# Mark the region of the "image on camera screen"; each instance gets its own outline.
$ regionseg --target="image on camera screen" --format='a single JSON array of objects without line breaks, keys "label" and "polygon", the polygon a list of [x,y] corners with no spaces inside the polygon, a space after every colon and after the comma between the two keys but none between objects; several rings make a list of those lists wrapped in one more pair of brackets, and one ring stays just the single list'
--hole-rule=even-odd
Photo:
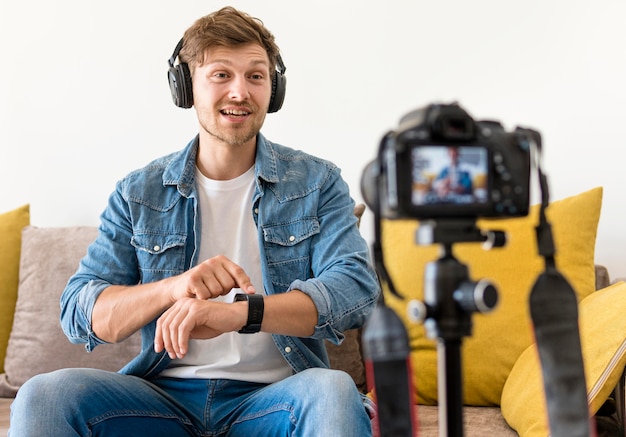
[{"label": "image on camera screen", "polygon": [[411,198],[412,204],[416,206],[439,205],[465,205],[484,204],[488,202],[488,154],[486,148],[474,146],[428,146],[414,147],[411,152],[412,170],[412,183]]}]

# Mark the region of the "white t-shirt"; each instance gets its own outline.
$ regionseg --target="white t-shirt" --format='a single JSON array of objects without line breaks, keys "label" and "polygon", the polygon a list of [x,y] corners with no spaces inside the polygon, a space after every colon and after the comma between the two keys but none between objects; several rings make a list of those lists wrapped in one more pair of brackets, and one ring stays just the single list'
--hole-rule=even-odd
[{"label": "white t-shirt", "polygon": [[[242,267],[250,277],[257,293],[264,294],[260,260],[260,253],[257,230],[251,212],[252,198],[254,191],[254,167],[233,180],[221,181],[208,179],[196,169],[196,178],[198,191],[201,226],[201,238],[199,254],[199,263],[217,255],[224,255]],[[253,334],[240,334],[236,332],[229,332],[208,340],[190,340],[188,352],[184,358],[173,360],[161,375],[182,378],[228,379],[267,383],[275,382],[293,374],[292,370],[279,351],[270,334],[261,332]],[[232,302],[235,294],[242,291],[234,288],[228,295],[217,297],[218,301]]]}]

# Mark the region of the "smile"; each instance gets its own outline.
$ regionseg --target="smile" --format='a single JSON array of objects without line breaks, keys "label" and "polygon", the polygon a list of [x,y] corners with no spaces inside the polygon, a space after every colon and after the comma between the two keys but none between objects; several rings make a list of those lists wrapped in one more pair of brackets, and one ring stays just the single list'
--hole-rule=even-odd
[{"label": "smile", "polygon": [[249,111],[241,110],[236,110],[233,109],[229,110],[222,110],[220,111],[223,115],[234,116],[238,116],[236,117],[242,116],[246,116],[250,114],[250,112]]}]

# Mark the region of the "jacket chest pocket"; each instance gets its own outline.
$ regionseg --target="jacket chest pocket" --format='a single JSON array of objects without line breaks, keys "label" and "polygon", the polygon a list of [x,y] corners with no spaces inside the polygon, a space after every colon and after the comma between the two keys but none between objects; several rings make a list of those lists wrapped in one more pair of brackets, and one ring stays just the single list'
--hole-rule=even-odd
[{"label": "jacket chest pocket", "polygon": [[315,218],[306,218],[295,221],[263,227],[263,234],[270,278],[278,289],[287,288],[295,279],[306,280],[311,276],[310,250],[314,235],[319,235],[319,221]]},{"label": "jacket chest pocket", "polygon": [[183,234],[179,234],[152,232],[146,232],[144,233],[135,233],[131,239],[131,243],[135,248],[138,264],[144,278],[157,276],[170,276],[184,272],[185,262],[185,248],[187,237]]}]

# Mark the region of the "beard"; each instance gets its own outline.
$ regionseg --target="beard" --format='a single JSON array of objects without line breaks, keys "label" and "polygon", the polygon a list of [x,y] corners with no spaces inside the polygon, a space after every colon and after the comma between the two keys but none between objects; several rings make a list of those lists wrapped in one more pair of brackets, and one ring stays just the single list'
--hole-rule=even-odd
[{"label": "beard", "polygon": [[261,116],[255,111],[248,121],[239,125],[230,125],[227,129],[219,124],[219,115],[214,118],[210,112],[205,112],[204,115],[198,113],[199,124],[208,134],[225,143],[232,145],[242,145],[254,139],[260,131],[264,121],[265,115]]}]

